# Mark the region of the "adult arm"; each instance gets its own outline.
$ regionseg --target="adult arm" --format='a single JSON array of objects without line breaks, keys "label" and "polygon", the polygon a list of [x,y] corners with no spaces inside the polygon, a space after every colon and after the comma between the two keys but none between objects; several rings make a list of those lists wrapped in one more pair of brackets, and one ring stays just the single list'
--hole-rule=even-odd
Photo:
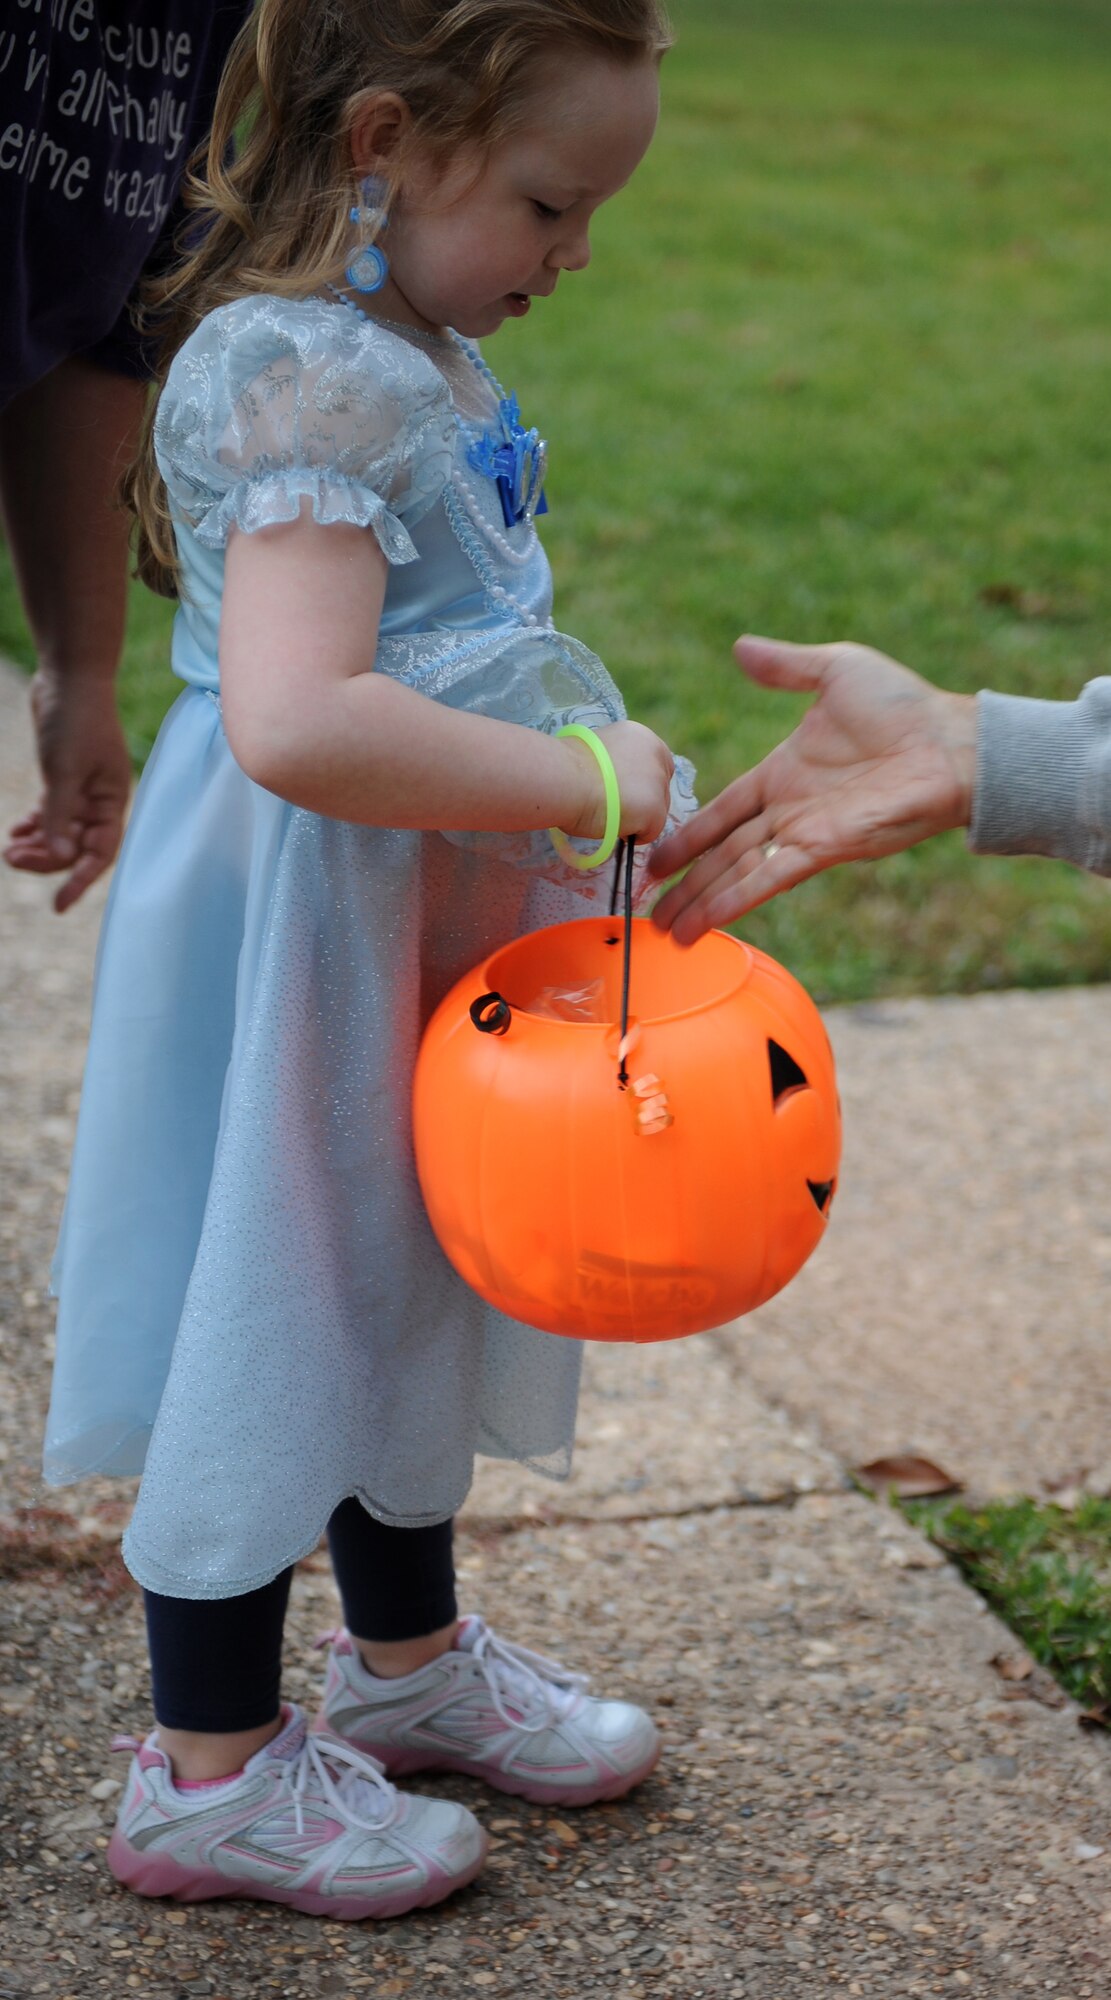
[{"label": "adult arm", "polygon": [[39,660],[30,697],[44,785],[38,804],[12,828],[4,857],[12,866],[38,873],[69,871],[54,900],[57,911],[68,909],[111,863],[118,849],[130,783],[130,760],[116,711],[114,685],[126,618],[129,520],[115,499],[119,477],[135,446],[146,396],[145,384],[74,357],[18,396],[0,415],[0,484],[5,530]]},{"label": "adult arm", "polygon": [[1005,696],[986,691],[978,695],[978,753],[969,843],[977,853],[1034,854],[1065,859],[1093,873],[1111,876],[1111,678],[1101,677],[1087,683],[1076,701],[1064,702]]}]

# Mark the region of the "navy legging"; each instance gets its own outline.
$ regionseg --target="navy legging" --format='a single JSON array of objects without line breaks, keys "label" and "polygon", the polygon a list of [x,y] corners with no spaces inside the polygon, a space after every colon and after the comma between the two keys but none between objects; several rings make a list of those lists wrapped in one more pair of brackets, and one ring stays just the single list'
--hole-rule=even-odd
[{"label": "navy legging", "polygon": [[[282,1637],[292,1575],[287,1569],[265,1586],[239,1596],[214,1600],[183,1600],[144,1591],[155,1717],[165,1727],[207,1733],[236,1732],[263,1726],[279,1713]],[[415,1638],[451,1625],[457,1615],[452,1547],[452,1521],[413,1530],[387,1526],[371,1517],[356,1499],[342,1502],[329,1523],[328,1537],[347,1628],[360,1638],[386,1643]]]}]

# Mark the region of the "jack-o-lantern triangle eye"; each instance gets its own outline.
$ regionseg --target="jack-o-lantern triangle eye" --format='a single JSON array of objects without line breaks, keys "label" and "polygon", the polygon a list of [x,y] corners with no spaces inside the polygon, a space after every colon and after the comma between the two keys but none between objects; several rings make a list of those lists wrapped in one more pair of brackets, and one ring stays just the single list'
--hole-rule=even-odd
[{"label": "jack-o-lantern triangle eye", "polygon": [[819,1182],[807,1179],[807,1185],[816,1206],[823,1215],[827,1213],[836,1187],[836,1180]]},{"label": "jack-o-lantern triangle eye", "polygon": [[773,1104],[777,1107],[785,1097],[795,1091],[809,1087],[808,1079],[799,1065],[781,1045],[769,1037],[767,1043],[772,1084]]}]

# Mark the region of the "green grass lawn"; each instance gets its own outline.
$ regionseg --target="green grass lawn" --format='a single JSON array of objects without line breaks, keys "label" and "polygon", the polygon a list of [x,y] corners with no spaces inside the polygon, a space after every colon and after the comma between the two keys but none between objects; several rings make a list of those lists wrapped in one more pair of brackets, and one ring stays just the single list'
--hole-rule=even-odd
[{"label": "green grass lawn", "polygon": [[[1111,441],[1111,259],[1108,254],[1111,14],[1094,0],[676,0],[679,44],[664,66],[664,116],[657,145],[628,192],[597,218],[594,267],[488,346],[489,357],[551,439],[550,516],[544,531],[557,577],[557,623],[593,645],[617,674],[634,712],[697,760],[704,797],[769,747],[799,713],[794,701],[749,689],[735,677],[729,644],[742,628],[813,640],[855,635],[894,652],[945,685],[1067,697],[1111,664]],[[836,870],[746,921],[743,933],[783,958],[822,1000],[1111,976],[1111,901],[1106,886],[1054,863],[972,860],[956,836],[876,867]],[[141,755],[170,696],[164,608],[137,593],[123,687],[128,725]],[[9,578],[0,584],[0,646],[27,654]]]},{"label": "green grass lawn", "polygon": [[981,1505],[948,1502],[904,1503],[904,1511],[947,1555],[1023,1641],[1035,1659],[1050,1670],[1071,1695],[1103,1728],[1111,1727],[1111,1501],[1086,1495],[1071,1509],[1022,1498],[992,1501]]}]

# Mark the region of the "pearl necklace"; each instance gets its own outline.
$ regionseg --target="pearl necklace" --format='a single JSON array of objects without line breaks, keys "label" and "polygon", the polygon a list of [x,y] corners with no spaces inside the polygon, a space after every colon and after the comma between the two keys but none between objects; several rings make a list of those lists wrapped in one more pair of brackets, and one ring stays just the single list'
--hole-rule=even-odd
[{"label": "pearl necklace", "polygon": [[345,290],[327,280],[324,287],[342,305],[364,324],[379,325],[390,331],[425,341],[432,345],[443,347],[451,344],[452,336],[451,330],[442,334],[430,328],[422,328],[365,311]]}]

